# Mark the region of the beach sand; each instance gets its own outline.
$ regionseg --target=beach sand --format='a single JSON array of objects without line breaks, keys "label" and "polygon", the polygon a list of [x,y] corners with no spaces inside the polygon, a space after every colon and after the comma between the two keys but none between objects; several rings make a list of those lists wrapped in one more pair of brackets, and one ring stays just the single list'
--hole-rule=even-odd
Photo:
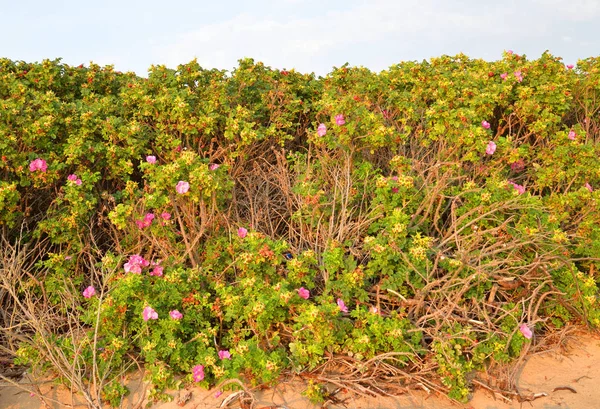
[{"label": "beach sand", "polygon": [[[562,352],[549,352],[529,356],[516,378],[517,387],[522,396],[532,396],[536,394],[541,397],[529,402],[510,401],[483,387],[476,387],[471,401],[465,405],[456,404],[441,396],[429,395],[423,391],[417,391],[395,398],[386,397],[376,398],[353,397],[340,394],[335,396],[344,401],[347,408],[366,409],[516,409],[524,408],[555,409],[600,409],[600,336],[588,333],[580,333],[571,340]],[[224,400],[235,392],[226,392],[217,398],[214,391],[208,391],[197,388],[186,390],[169,392],[175,399],[171,402],[150,404],[140,400],[140,392],[143,388],[143,382],[139,381],[131,383],[132,392],[124,403],[123,409],[174,409],[182,407],[177,404],[177,398],[192,393],[183,407],[189,409],[207,409],[218,408]],[[304,409],[323,407],[312,403],[301,394],[305,386],[296,382],[282,382],[273,388],[255,393],[254,409]],[[0,409],[31,409],[46,408],[40,398],[16,387],[0,385]],[[71,401],[71,395],[68,390],[48,383],[40,385],[40,390],[52,400],[82,408],[87,407]],[[52,409],[66,407],[55,402],[47,401]],[[240,401],[236,398],[228,407],[240,408]],[[328,404],[327,408],[343,408],[341,404]]]}]

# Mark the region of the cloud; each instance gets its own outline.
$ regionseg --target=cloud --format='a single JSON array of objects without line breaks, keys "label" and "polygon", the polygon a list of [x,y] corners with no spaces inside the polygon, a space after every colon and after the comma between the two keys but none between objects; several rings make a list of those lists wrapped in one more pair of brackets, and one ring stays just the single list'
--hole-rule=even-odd
[{"label": "cloud", "polygon": [[[569,9],[570,2],[558,0],[538,0],[510,4],[464,0],[459,3],[436,0],[407,1],[395,0],[372,0],[368,2],[347,1],[342,9],[318,12],[316,8],[311,16],[285,17],[247,12],[236,15],[227,20],[205,25],[185,33],[154,47],[154,60],[160,61],[171,67],[187,62],[196,57],[201,65],[208,68],[230,69],[236,66],[238,58],[251,57],[277,68],[295,68],[304,72],[327,73],[333,65],[340,65],[352,58],[351,64],[365,65],[372,69],[382,69],[403,59],[429,58],[440,53],[473,52],[489,57],[489,48],[494,50],[492,55],[499,56],[502,50],[520,44],[533,44],[533,40],[551,36],[555,32],[561,36],[560,29],[544,15],[560,13],[561,8]],[[571,0],[581,5],[590,14],[598,13],[598,1]],[[536,9],[543,9],[541,15],[531,14]],[[548,44],[541,44],[541,51],[548,48]],[[570,12],[573,19],[580,12]]]},{"label": "cloud", "polygon": [[247,14],[240,14],[228,20],[203,26],[195,30],[181,35],[172,43],[155,48],[156,60],[165,61],[170,67],[197,57],[201,65],[209,67],[230,68],[236,65],[237,59],[248,55],[271,65],[293,67],[305,71],[321,68],[329,69],[319,62],[325,60],[328,54],[334,54],[341,49],[377,47],[386,52],[385,42],[391,39],[400,45],[402,39],[415,40],[435,37],[434,29],[453,26],[457,29],[469,28],[478,30],[491,26],[483,22],[479,22],[468,16],[456,13],[448,13],[441,9],[432,1],[425,1],[418,5],[412,2],[404,3],[386,0],[377,0],[338,11],[333,11],[302,18],[276,19],[272,17]]}]

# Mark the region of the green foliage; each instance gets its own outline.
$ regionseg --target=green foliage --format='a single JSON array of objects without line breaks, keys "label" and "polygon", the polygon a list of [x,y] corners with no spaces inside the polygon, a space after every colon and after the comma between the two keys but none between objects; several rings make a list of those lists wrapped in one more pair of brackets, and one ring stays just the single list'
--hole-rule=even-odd
[{"label": "green foliage", "polygon": [[[173,70],[153,65],[147,79],[114,71],[112,67],[71,67],[54,60],[35,64],[0,59],[0,220],[5,238],[13,239],[22,225],[53,247],[36,265],[44,272],[43,289],[55,306],[70,289],[104,284],[105,297],[76,301],[74,308],[89,328],[89,344],[80,351],[83,361],[98,359],[91,346],[101,349],[99,365],[127,362],[133,354],[143,359],[157,400],[164,388],[195,381],[208,388],[226,379],[242,377],[251,384],[274,383],[283,370],[310,371],[333,357],[346,356],[365,368],[381,359],[396,368],[417,373],[427,362],[437,369],[439,387],[458,401],[470,396],[469,374],[490,364],[509,362],[520,354],[527,340],[519,331],[520,324],[530,324],[536,337],[573,321],[600,326],[597,273],[600,266],[600,213],[597,208],[600,183],[599,58],[581,60],[576,70],[566,70],[560,59],[546,53],[536,61],[512,53],[495,62],[444,56],[420,63],[404,62],[378,74],[344,65],[323,78],[272,69],[246,58],[231,72],[202,69],[195,60]],[[116,379],[106,384],[103,399],[116,406],[126,391]],[[107,281],[91,274],[87,257],[93,250],[104,271],[119,271]],[[37,362],[40,354],[25,346],[18,353],[22,362]],[[315,401],[323,400],[321,385],[312,382],[305,393]],[[45,171],[29,169],[38,157],[48,163]],[[37,277],[22,290],[42,291]],[[51,340],[72,351],[65,335]],[[138,271],[131,270],[133,257],[143,258]],[[151,308],[159,318],[144,319],[144,309]],[[203,380],[192,374],[198,364],[203,366]],[[491,141],[496,152],[485,153]]]}]

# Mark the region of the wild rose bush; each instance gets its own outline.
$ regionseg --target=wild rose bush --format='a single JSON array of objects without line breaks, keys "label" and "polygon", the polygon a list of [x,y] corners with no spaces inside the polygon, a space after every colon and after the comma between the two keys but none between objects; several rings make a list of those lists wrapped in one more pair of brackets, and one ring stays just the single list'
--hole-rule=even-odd
[{"label": "wild rose bush", "polygon": [[[4,238],[15,241],[21,228],[32,233],[24,240],[49,240],[52,251],[35,259],[45,275],[28,283],[49,304],[70,293],[83,310],[81,319],[97,342],[82,342],[82,356],[94,360],[96,347],[105,365],[121,363],[136,355],[145,362],[153,393],[190,381],[209,388],[227,379],[240,377],[253,384],[274,382],[284,371],[300,372],[344,362],[361,371],[337,373],[340,381],[375,382],[393,393],[395,387],[422,384],[462,401],[470,394],[469,376],[475,370],[509,362],[537,345],[539,337],[558,331],[568,324],[600,325],[597,272],[600,252],[600,213],[597,208],[600,175],[599,58],[588,58],[571,69],[549,53],[534,61],[507,51],[499,62],[472,60],[463,55],[395,65],[378,74],[363,68],[339,67],[323,78],[270,69],[247,58],[232,73],[203,69],[194,61],[173,70],[154,65],[147,79],[113,71],[113,67],[70,67],[55,60],[36,64],[0,60],[1,155],[0,210]],[[124,390],[117,377],[103,397],[116,406]],[[93,249],[100,270],[116,272],[104,279],[92,273],[86,256]],[[22,362],[36,363],[35,351],[25,346],[18,353]],[[80,290],[74,295],[66,279]]]}]

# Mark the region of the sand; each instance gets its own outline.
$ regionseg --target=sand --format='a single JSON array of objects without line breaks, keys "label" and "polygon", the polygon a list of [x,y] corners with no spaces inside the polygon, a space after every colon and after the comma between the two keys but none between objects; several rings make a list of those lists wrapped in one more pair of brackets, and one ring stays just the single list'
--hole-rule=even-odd
[{"label": "sand", "polygon": [[[516,379],[518,389],[521,394],[531,396],[536,394],[540,397],[530,402],[509,401],[482,387],[477,387],[470,402],[464,405],[455,404],[441,396],[429,395],[419,390],[397,398],[357,398],[338,394],[337,398],[346,399],[346,407],[360,409],[516,409],[524,408],[555,409],[600,409],[600,337],[587,333],[577,335],[564,351],[533,355],[529,357]],[[313,404],[301,394],[303,386],[294,382],[280,384],[275,388],[255,393],[255,409],[306,409],[322,407]],[[213,392],[195,388],[169,393],[175,398],[172,402],[151,404],[150,409],[171,409],[182,408],[177,403],[177,396],[182,397],[191,392],[190,398],[183,407],[189,409],[207,409],[218,408],[222,402],[230,396],[233,392],[226,392],[216,399]],[[39,397],[30,395],[14,386],[1,385],[0,390],[0,409],[32,409],[45,408]],[[40,386],[41,391],[51,399],[68,404],[72,404],[70,392],[64,389],[47,383]],[[123,408],[130,409],[145,408],[147,402],[139,402],[140,382],[133,385],[134,392],[128,396]],[[240,408],[240,402],[238,398],[230,404],[229,408]],[[49,402],[52,409],[66,407],[57,403]],[[343,408],[341,405],[328,404],[327,408]],[[85,408],[84,404],[75,407]]]}]

